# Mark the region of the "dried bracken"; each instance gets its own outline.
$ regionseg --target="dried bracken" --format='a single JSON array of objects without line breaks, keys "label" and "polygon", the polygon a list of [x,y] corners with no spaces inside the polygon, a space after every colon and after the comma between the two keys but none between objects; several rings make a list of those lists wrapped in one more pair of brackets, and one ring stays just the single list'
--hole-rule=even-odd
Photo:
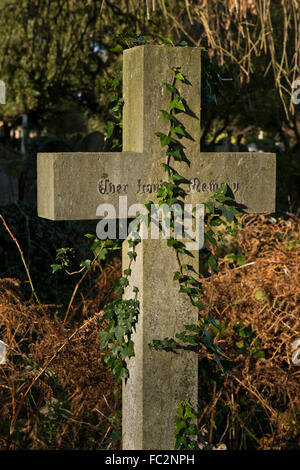
[{"label": "dried bracken", "polygon": [[[250,398],[252,390],[267,404],[271,430],[260,439],[260,448],[284,448],[292,443],[297,444],[300,434],[300,368],[291,362],[293,340],[300,338],[300,220],[293,215],[287,220],[282,219],[278,221],[264,216],[244,216],[243,227],[240,233],[239,245],[246,258],[245,265],[231,269],[227,262],[221,266],[220,273],[213,278],[213,298],[210,310],[216,319],[229,321],[224,337],[220,341],[220,346],[234,361],[234,373],[248,388],[247,394]],[[234,325],[239,322],[251,326],[253,331],[257,332],[265,357],[251,365],[249,359],[242,355],[237,356],[236,339],[232,333]],[[231,378],[226,381],[235,404],[239,404],[239,392],[246,391]],[[211,295],[211,280],[204,283],[207,303]]]},{"label": "dried bracken", "polygon": [[[229,375],[223,381],[210,382],[207,394],[203,381],[199,391],[200,428],[206,427],[209,443],[216,447],[221,444],[229,449],[259,448],[264,449],[276,449],[295,448],[299,439],[299,416],[300,368],[291,361],[291,347],[294,340],[300,337],[300,251],[299,246],[300,220],[291,214],[287,219],[276,220],[265,216],[244,216],[238,242],[239,249],[244,253],[247,262],[242,266],[234,267],[225,261],[221,263],[220,272],[209,279],[202,279],[205,304],[211,303],[211,312],[216,319],[229,321],[224,335],[219,341],[221,348],[232,360],[235,378]],[[0,337],[8,346],[7,364],[0,365],[0,449],[92,449],[111,448],[119,444],[108,442],[112,432],[121,421],[115,413],[120,409],[120,400],[116,403],[113,396],[114,381],[102,363],[98,335],[103,303],[109,299],[109,293],[115,279],[121,275],[121,261],[116,257],[100,274],[94,287],[85,298],[76,297],[67,322],[57,315],[51,320],[51,328],[40,307],[22,298],[20,281],[13,279],[0,279]],[[236,346],[234,327],[239,322],[250,326],[257,334],[266,357],[253,362],[249,356],[240,353]],[[49,315],[54,306],[43,306]],[[216,422],[217,430],[211,425]]]},{"label": "dried bracken", "polygon": [[78,305],[74,305],[74,311],[82,311],[81,319],[63,325],[63,319],[56,317],[52,320],[50,328],[39,307],[22,299],[20,281],[13,279],[0,279],[0,324],[1,338],[8,346],[8,356],[7,363],[0,367],[0,407],[1,411],[0,448],[56,449],[103,448],[112,446],[108,442],[108,437],[115,428],[110,416],[114,414],[117,406],[113,396],[114,380],[103,365],[98,336],[100,319],[103,312],[97,312],[96,307],[111,287],[115,279],[120,276],[120,260],[116,259],[108,265],[95,285],[98,294],[94,299],[88,298],[79,300]]}]

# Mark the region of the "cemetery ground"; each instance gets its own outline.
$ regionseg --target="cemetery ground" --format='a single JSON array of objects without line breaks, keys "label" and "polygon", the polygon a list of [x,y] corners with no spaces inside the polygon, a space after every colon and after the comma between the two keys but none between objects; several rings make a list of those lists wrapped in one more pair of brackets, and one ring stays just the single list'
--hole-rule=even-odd
[{"label": "cemetery ground", "polygon": [[[1,246],[5,248],[5,264],[1,266],[0,295],[0,317],[1,339],[10,346],[7,363],[0,366],[0,449],[121,449],[121,391],[103,363],[99,345],[99,323],[113,283],[121,274],[121,254],[118,250],[104,262],[96,264],[94,270],[88,273],[77,292],[73,294],[81,274],[72,276],[59,272],[51,275],[50,263],[55,255],[54,239],[60,239],[63,247],[67,238],[72,239],[78,254],[77,259],[84,259],[87,248],[78,229],[77,236],[73,225],[63,222],[58,224],[33,217],[28,205],[20,204],[18,208],[13,205],[3,213],[9,226],[20,243],[38,293],[42,299],[43,309],[39,307],[30,292],[17,247],[5,229],[1,227]],[[230,375],[222,377],[217,369],[215,379],[206,375],[207,355],[199,353],[199,408],[198,433],[212,448],[241,449],[296,449],[299,444],[299,387],[299,367],[292,362],[292,342],[299,337],[300,255],[299,235],[300,219],[292,213],[276,219],[269,216],[243,216],[237,238],[228,237],[218,273],[201,279],[205,303],[221,326],[214,339],[230,359],[235,378]],[[27,224],[16,224],[21,209]]]}]

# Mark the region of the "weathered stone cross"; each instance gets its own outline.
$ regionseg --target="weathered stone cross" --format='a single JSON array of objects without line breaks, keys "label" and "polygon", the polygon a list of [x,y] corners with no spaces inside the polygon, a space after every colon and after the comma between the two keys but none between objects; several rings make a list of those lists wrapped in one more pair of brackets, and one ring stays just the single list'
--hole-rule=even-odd
[{"label": "weathered stone cross", "polygon": [[[181,71],[189,79],[189,85],[179,83],[178,87],[188,107],[188,114],[181,114],[180,119],[191,138],[181,139],[191,165],[180,164],[176,169],[189,180],[187,203],[195,204],[205,202],[222,183],[227,183],[235,197],[236,202],[243,205],[249,213],[273,212],[275,208],[275,155],[263,153],[200,153],[201,66],[199,49],[156,46],[148,45],[125,50],[123,60],[123,152],[105,153],[53,153],[38,155],[38,215],[53,220],[74,220],[95,219],[97,206],[101,203],[109,203],[118,209],[120,196],[127,196],[127,206],[137,203],[145,204],[152,199],[165,175],[160,163],[166,159],[155,134],[158,130],[167,133],[167,125],[162,119],[159,109],[167,109],[169,98],[165,92],[164,82],[171,82],[171,67],[181,67]],[[197,323],[198,312],[178,289],[177,281],[173,281],[173,274],[177,269],[176,259],[165,240],[155,240],[147,239],[137,245],[137,258],[132,267],[131,284],[139,288],[140,313],[139,320],[133,339],[135,346],[135,356],[129,360],[130,377],[123,389],[123,449],[174,449],[174,419],[176,412],[176,404],[187,399],[196,407],[198,388],[198,370],[197,355],[190,351],[183,351],[178,354],[150,350],[148,345],[152,340],[175,336],[176,332],[182,331],[185,324]],[[123,269],[127,267],[128,244],[123,242]],[[192,263],[198,271],[197,252]]]}]

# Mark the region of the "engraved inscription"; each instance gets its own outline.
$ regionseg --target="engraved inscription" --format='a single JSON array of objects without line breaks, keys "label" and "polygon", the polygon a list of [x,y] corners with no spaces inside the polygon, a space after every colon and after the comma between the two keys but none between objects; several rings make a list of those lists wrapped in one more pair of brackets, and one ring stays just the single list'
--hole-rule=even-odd
[{"label": "engraved inscription", "polygon": [[[204,182],[200,180],[196,177],[191,179],[189,185],[188,183],[188,187],[187,192],[197,191],[198,192],[214,192],[225,183],[225,181],[221,182],[209,181],[211,182]],[[226,182],[227,185],[232,189],[233,193],[235,193],[239,190],[239,186],[240,186],[239,182]]]},{"label": "engraved inscription", "polygon": [[120,184],[122,183],[115,184],[111,182],[107,177],[104,181],[103,179],[98,182],[98,191],[102,194],[115,194],[113,193],[122,194],[127,194],[128,186],[128,184]]},{"label": "engraved inscription", "polygon": [[[191,178],[187,184],[186,193],[197,192],[208,192],[212,193],[222,186],[226,181],[202,181],[197,177]],[[98,186],[98,191],[102,194],[123,194],[123,195],[128,193],[129,183],[117,182],[112,182],[109,178],[99,179]],[[134,190],[136,194],[149,193],[154,193],[155,194],[162,185],[163,181],[161,180],[155,183],[151,182],[146,182],[139,178],[136,182],[132,182],[130,186],[134,184]],[[240,189],[240,183],[236,181],[231,182],[226,182],[226,183],[231,189],[234,194]]]}]

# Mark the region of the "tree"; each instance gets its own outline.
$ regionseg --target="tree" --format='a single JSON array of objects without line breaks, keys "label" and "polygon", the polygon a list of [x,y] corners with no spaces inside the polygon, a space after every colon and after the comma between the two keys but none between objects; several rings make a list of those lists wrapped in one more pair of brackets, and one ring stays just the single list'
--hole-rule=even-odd
[{"label": "tree", "polygon": [[[115,45],[114,37],[127,31],[142,31],[145,25],[145,18],[138,8],[131,13],[128,2],[112,2],[100,0],[9,0],[3,0],[0,9],[0,26],[2,40],[0,46],[0,77],[7,85],[7,104],[0,109],[0,117],[8,128],[19,122],[22,114],[28,113],[30,124],[42,129],[50,123],[52,128],[57,119],[57,115],[61,110],[78,109],[84,121],[90,116],[104,117],[106,112],[107,98],[103,92],[106,80],[109,75],[109,70],[115,70],[114,63],[120,61],[119,55],[108,51]],[[151,21],[151,29],[156,28]]]},{"label": "tree", "polygon": [[233,78],[234,94],[219,100],[217,113],[212,111],[203,112],[203,127],[207,130],[214,128],[217,132],[224,126],[242,132],[246,129],[260,127],[274,136],[279,136],[285,143],[286,150],[296,152],[300,146],[300,125],[299,108],[292,103],[292,83],[299,75],[300,47],[300,7],[297,0],[214,0],[186,0],[180,3],[169,0],[43,0],[3,0],[0,12],[0,26],[3,40],[0,45],[0,76],[7,84],[8,104],[1,107],[1,118],[7,123],[15,123],[25,111],[29,115],[29,121],[42,128],[49,123],[57,122],[57,110],[67,110],[70,103],[73,110],[77,109],[85,121],[90,116],[98,116],[99,120],[106,121],[108,99],[104,92],[106,78],[114,74],[120,59],[119,54],[110,51],[115,44],[118,36],[144,35],[149,40],[163,35],[171,38],[177,43],[184,39],[190,45],[207,47],[207,59],[217,62],[223,68],[225,76]]}]

